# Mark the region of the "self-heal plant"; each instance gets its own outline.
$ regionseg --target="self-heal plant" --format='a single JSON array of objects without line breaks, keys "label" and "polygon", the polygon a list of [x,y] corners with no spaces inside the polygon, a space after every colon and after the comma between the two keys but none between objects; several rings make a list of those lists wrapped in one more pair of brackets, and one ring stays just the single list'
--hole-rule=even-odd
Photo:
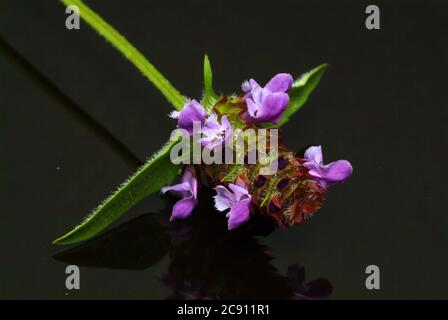
[{"label": "self-heal plant", "polygon": [[[332,185],[346,180],[352,174],[352,166],[347,160],[340,160],[324,166],[321,147],[310,147],[302,158],[278,142],[275,135],[269,135],[266,157],[258,158],[253,162],[245,160],[241,163],[209,163],[201,162],[182,166],[179,161],[173,161],[169,154],[181,137],[176,133],[179,129],[190,139],[196,140],[204,149],[219,154],[235,137],[234,132],[258,129],[257,140],[263,139],[287,122],[293,114],[301,108],[317,85],[328,65],[323,64],[294,80],[290,74],[282,73],[276,75],[262,87],[253,79],[243,82],[241,94],[224,96],[217,95],[213,89],[211,64],[206,55],[204,61],[204,95],[200,101],[185,99],[155,67],[121,35],[80,0],[61,0],[64,4],[77,6],[83,19],[115,47],[152,82],[176,109],[168,115],[177,120],[177,128],[166,145],[140,168],[108,198],[101,204],[77,227],[65,235],[55,240],[54,244],[70,244],[89,239],[106,228],[137,203],[151,194],[158,192],[173,194],[179,198],[172,208],[171,220],[185,219],[194,213],[194,209],[200,198],[199,181],[205,181],[205,185],[215,189],[215,206],[217,211],[225,212],[230,230],[235,229],[248,222],[252,215],[259,214],[272,218],[279,226],[296,225],[308,218],[322,206],[325,191]],[[277,169],[271,172],[264,170],[273,165]],[[248,153],[240,155],[245,159],[250,158]],[[180,173],[180,182],[173,183]]]}]

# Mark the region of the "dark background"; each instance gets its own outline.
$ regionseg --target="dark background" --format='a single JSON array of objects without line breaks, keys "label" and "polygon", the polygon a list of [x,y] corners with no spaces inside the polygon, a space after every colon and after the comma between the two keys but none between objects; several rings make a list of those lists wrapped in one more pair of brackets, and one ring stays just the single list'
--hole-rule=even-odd
[{"label": "dark background", "polygon": [[[448,5],[446,1],[269,1],[122,1],[99,0],[85,2],[121,32],[186,96],[200,98],[202,84],[202,58],[207,52],[213,65],[215,88],[224,93],[238,92],[241,81],[253,77],[263,84],[278,72],[288,72],[296,76],[326,61],[332,65],[307,104],[284,128],[285,143],[292,149],[301,151],[310,144],[323,144],[325,162],[346,158],[353,164],[354,173],[349,182],[330,189],[324,208],[310,221],[298,227],[277,231],[258,240],[268,246],[279,274],[284,274],[288,265],[296,263],[305,266],[307,279],[327,278],[334,287],[332,298],[448,298],[448,259],[446,255],[448,218],[445,202],[447,147],[446,71],[447,65]],[[142,161],[162,145],[175,123],[166,116],[172,108],[151,84],[82,20],[80,30],[66,30],[65,9],[58,1],[36,1],[0,0],[0,195],[2,204],[0,226],[0,298],[165,298],[171,291],[153,276],[169,268],[169,254],[144,268],[98,267],[81,266],[81,291],[65,290],[65,263],[52,257],[66,249],[50,245],[51,241],[75,225],[135,169],[135,164],[97,125],[101,125]],[[160,213],[168,217],[170,209],[157,194],[137,206],[113,226],[146,213]],[[381,272],[381,290],[368,291],[365,287],[365,267],[371,264],[379,265]],[[377,4],[381,11],[381,30],[366,30],[364,23],[367,4]]]}]

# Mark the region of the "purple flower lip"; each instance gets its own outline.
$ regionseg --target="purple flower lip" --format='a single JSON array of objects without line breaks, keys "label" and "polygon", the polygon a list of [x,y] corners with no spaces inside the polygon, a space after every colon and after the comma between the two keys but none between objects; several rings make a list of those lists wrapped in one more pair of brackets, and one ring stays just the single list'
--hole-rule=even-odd
[{"label": "purple flower lip", "polygon": [[193,210],[197,203],[198,181],[193,169],[191,166],[186,166],[182,175],[181,179],[181,183],[174,185],[162,188],[161,191],[163,193],[170,192],[182,198],[174,205],[171,216],[170,221],[180,219],[184,219],[190,216]]},{"label": "purple flower lip", "polygon": [[177,126],[178,128],[187,130],[191,136],[193,133],[193,126],[194,122],[198,122],[202,123],[205,120],[207,113],[200,103],[195,100],[188,100],[181,111],[175,111],[171,112],[169,116],[174,119],[178,119],[178,123]]},{"label": "purple flower lip", "polygon": [[353,171],[352,166],[349,161],[345,160],[340,160],[324,165],[323,160],[322,150],[321,146],[312,146],[305,151],[304,158],[308,161],[303,164],[309,169],[309,175],[315,179],[321,187],[327,188],[337,183],[343,182],[348,179],[351,175]]},{"label": "purple flower lip", "polygon": [[228,229],[232,230],[239,227],[242,224],[248,221],[250,214],[251,196],[248,191],[247,187],[242,180],[238,179],[235,184],[229,184],[229,189],[219,184],[216,188],[217,195],[214,197],[215,201],[215,206],[218,211],[224,211],[230,208],[230,211],[225,215],[228,219]]},{"label": "purple flower lip", "polygon": [[168,115],[174,119],[178,119],[177,128],[186,130],[190,136],[197,133],[205,135],[200,140],[201,145],[206,148],[213,149],[226,143],[232,135],[233,131],[232,127],[226,116],[221,116],[221,123],[218,122],[218,117],[215,113],[211,113],[207,118],[207,112],[200,103],[195,100],[189,100],[181,111],[173,111]]},{"label": "purple flower lip", "polygon": [[280,73],[275,76],[267,83],[265,87],[262,87],[253,79],[243,82],[242,87],[243,92],[245,92],[244,99],[248,108],[247,113],[243,114],[242,116],[249,124],[266,122],[276,124],[280,121],[281,117],[289,102],[289,97],[286,92],[291,88],[293,81],[292,75],[285,73]]},{"label": "purple flower lip", "polygon": [[205,121],[201,131],[204,136],[201,140],[201,145],[209,149],[214,149],[222,145],[227,143],[233,132],[231,125],[226,116],[221,116],[221,124],[219,124],[217,115],[213,112]]}]

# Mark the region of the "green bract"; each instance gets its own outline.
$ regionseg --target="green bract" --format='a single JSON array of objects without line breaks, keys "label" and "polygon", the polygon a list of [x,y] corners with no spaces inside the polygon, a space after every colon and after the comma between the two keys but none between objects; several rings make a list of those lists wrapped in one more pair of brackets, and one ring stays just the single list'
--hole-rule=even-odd
[{"label": "green bract", "polygon": [[211,65],[209,59],[207,55],[205,55],[204,60],[204,94],[202,102],[204,107],[208,110],[210,110],[218,99],[218,97],[214,91],[212,84],[212,72]]},{"label": "green bract", "polygon": [[302,107],[305,103],[310,95],[316,87],[320,80],[323,74],[329,65],[327,64],[323,64],[306,73],[301,76],[293,83],[292,87],[288,93],[290,100],[288,105],[282,116],[282,118],[278,124],[269,127],[280,127],[289,121],[290,117]]}]

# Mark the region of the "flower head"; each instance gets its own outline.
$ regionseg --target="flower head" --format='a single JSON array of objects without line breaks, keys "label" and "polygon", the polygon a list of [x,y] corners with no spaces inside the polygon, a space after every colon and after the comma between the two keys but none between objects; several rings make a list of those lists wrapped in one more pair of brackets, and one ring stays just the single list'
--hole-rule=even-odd
[{"label": "flower head", "polygon": [[291,88],[293,81],[291,74],[281,73],[275,76],[267,83],[265,87],[262,87],[253,79],[246,81],[242,84],[242,90],[246,93],[244,97],[248,110],[243,116],[248,123],[252,123],[269,122],[275,124],[279,122],[284,111],[289,101],[289,97],[286,92]]},{"label": "flower head", "polygon": [[205,121],[201,131],[204,136],[201,140],[201,145],[209,149],[213,149],[226,143],[231,136],[233,131],[231,126],[226,116],[222,116],[221,121],[221,125],[218,121],[217,115],[213,112]]},{"label": "flower head", "polygon": [[322,187],[327,188],[337,183],[342,182],[349,178],[351,175],[353,170],[351,165],[349,161],[345,160],[340,160],[324,165],[323,160],[322,150],[321,146],[312,146],[305,151],[304,158],[308,161],[304,163],[305,167],[309,169],[309,173]]},{"label": "flower head", "polygon": [[229,189],[219,184],[216,188],[217,195],[214,197],[215,201],[215,205],[216,209],[220,211],[224,211],[230,208],[230,211],[225,215],[228,219],[228,229],[231,230],[236,228],[247,221],[249,218],[250,213],[251,197],[245,184],[242,180],[238,179],[236,184],[229,184]]},{"label": "flower head", "polygon": [[200,103],[195,100],[188,100],[185,105],[181,111],[174,111],[170,113],[170,117],[178,120],[178,128],[187,130],[191,134],[189,135],[193,134],[193,123],[197,121],[201,123],[205,120],[207,114],[205,110]]},{"label": "flower head", "polygon": [[178,219],[184,219],[191,215],[191,211],[192,212],[197,203],[198,181],[196,176],[191,166],[186,166],[181,178],[181,183],[174,185],[162,188],[161,191],[163,193],[170,192],[182,198],[175,204],[173,208],[172,213],[170,220],[172,221]]}]

